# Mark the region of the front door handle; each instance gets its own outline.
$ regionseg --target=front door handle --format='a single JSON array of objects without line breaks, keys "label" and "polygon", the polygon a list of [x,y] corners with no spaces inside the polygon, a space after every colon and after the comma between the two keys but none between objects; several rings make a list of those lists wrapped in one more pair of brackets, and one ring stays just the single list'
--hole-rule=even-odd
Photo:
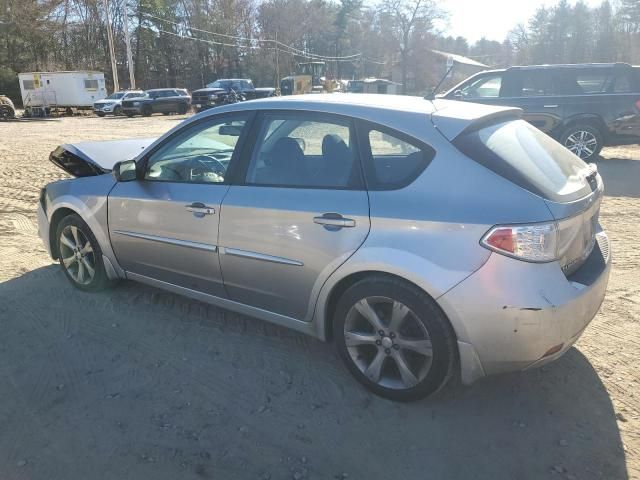
[{"label": "front door handle", "polygon": [[195,214],[206,215],[210,215],[215,214],[215,209],[204,204],[200,202],[195,202],[189,205],[186,205],[186,210]]},{"label": "front door handle", "polygon": [[343,217],[341,214],[335,213],[326,213],[321,216],[317,216],[313,218],[314,223],[326,226],[333,227],[341,228],[346,227],[356,227],[356,222],[352,219]]},{"label": "front door handle", "polygon": [[548,105],[543,105],[543,108],[556,108],[560,106],[557,104],[550,104]]}]

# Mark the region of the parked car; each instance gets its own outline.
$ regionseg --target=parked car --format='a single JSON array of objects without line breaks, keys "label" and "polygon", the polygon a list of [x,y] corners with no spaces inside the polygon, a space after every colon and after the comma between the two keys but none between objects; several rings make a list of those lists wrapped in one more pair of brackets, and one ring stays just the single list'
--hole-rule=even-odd
[{"label": "parked car", "polygon": [[201,111],[225,104],[227,97],[233,92],[244,100],[249,100],[274,96],[275,92],[275,88],[255,88],[251,79],[220,79],[208,84],[205,88],[194,91],[192,96],[193,98],[192,102],[197,111]]},{"label": "parked car", "polygon": [[486,375],[541,366],[561,356],[578,339],[603,302],[611,265],[609,240],[597,221],[604,188],[597,170],[520,118],[521,110],[415,97],[347,94],[298,96],[236,103],[190,118],[160,138],[60,145],[51,155],[52,162],[79,178],[54,182],[42,189],[38,211],[39,235],[72,284],[83,291],[98,291],[121,277],[138,281],[336,342],[338,352],[355,378],[376,394],[402,401],[434,393],[457,371],[466,385]]},{"label": "parked car", "polygon": [[145,93],[141,90],[131,90],[129,91],[121,91],[115,92],[104,99],[98,101],[93,104],[93,109],[95,114],[100,117],[104,117],[105,115],[112,114],[115,116],[122,114],[122,101],[129,99],[144,97]]},{"label": "parked car", "polygon": [[618,63],[613,64],[549,65],[516,67],[481,72],[460,83],[444,94],[444,98],[496,105],[516,106],[524,109],[524,118],[532,124],[553,137],[583,159],[591,159],[598,155],[603,146],[640,143],[640,68]]},{"label": "parked car", "polygon": [[129,117],[136,115],[150,116],[154,113],[159,113],[168,114],[173,113],[184,114],[189,111],[191,104],[191,98],[185,89],[167,88],[155,89],[145,91],[145,96],[132,99],[126,99],[122,101],[122,112]]},{"label": "parked car", "polygon": [[0,94],[0,119],[10,119],[15,117],[15,108],[13,103],[11,99],[4,95]]}]

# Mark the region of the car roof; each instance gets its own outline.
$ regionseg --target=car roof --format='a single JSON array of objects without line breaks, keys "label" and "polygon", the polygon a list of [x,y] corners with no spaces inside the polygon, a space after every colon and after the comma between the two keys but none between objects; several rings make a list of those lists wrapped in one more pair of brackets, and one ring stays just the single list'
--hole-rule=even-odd
[{"label": "car roof", "polygon": [[173,88],[169,87],[170,88],[159,88],[146,90],[146,92],[167,91],[181,90],[177,88]]},{"label": "car roof", "polygon": [[601,68],[624,67],[630,67],[630,65],[626,63],[584,63],[580,64],[548,64],[538,65],[516,66],[510,67],[505,70],[523,70],[546,69],[571,69],[594,68]]},{"label": "car roof", "polygon": [[408,134],[418,138],[424,138],[431,134],[434,130],[429,122],[429,117],[445,137],[452,139],[478,121],[502,116],[517,117],[521,116],[521,110],[517,108],[487,105],[441,99],[429,100],[422,97],[384,94],[375,94],[327,93],[265,98],[223,106],[207,110],[192,117],[188,122],[197,121],[205,117],[227,112],[273,110],[307,111],[348,116],[379,124]]}]

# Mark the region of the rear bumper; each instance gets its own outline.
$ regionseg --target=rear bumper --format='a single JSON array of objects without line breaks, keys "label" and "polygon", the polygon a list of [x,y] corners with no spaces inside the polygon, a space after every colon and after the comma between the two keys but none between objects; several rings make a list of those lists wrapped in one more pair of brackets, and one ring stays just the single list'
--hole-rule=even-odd
[{"label": "rear bumper", "polygon": [[604,231],[597,234],[597,244],[589,258],[581,268],[567,279],[556,262],[544,264],[527,263],[494,253],[482,268],[437,300],[461,331],[457,331],[463,383],[469,384],[482,376],[537,367],[557,359],[570,348],[596,314],[604,298],[611,267],[609,241]]}]

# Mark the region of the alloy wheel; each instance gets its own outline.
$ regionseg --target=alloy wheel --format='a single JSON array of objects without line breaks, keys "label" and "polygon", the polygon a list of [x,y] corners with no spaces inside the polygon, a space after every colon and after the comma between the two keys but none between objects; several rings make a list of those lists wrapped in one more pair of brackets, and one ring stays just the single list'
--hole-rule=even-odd
[{"label": "alloy wheel", "polygon": [[585,159],[591,157],[597,149],[598,145],[596,136],[591,132],[583,130],[579,130],[569,135],[565,141],[565,147],[582,159]]},{"label": "alloy wheel", "polygon": [[387,388],[399,390],[412,388],[421,382],[428,375],[433,359],[433,348],[428,330],[409,307],[398,301],[387,297],[366,297],[354,304],[348,312],[344,325],[344,337],[347,350],[353,362],[370,381]]},{"label": "alloy wheel", "polygon": [[74,281],[79,284],[84,285],[90,284],[95,276],[96,270],[95,254],[89,240],[82,230],[74,225],[68,225],[63,230],[60,236],[59,243],[59,253],[64,267]]}]

